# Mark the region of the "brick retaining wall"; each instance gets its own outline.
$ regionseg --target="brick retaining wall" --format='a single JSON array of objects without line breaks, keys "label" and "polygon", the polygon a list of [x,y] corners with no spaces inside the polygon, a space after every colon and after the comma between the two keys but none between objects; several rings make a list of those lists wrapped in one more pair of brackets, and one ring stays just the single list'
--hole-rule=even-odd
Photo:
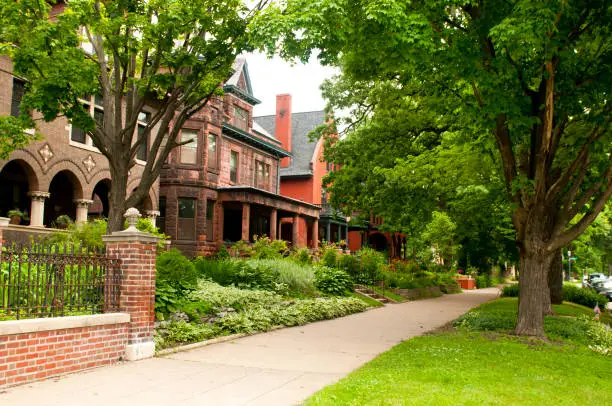
[{"label": "brick retaining wall", "polygon": [[128,339],[128,327],[131,316],[121,313],[109,314],[9,321],[0,323],[0,388],[12,386],[113,363],[123,359]]}]

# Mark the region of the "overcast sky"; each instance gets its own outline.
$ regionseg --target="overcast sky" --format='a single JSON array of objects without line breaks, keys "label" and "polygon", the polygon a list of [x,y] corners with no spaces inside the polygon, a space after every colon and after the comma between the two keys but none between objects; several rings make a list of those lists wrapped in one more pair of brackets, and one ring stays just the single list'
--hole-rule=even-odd
[{"label": "overcast sky", "polygon": [[321,66],[314,55],[307,65],[299,63],[292,65],[278,57],[267,59],[265,55],[257,53],[246,55],[253,93],[256,98],[263,102],[255,107],[253,115],[258,116],[275,114],[276,95],[287,93],[292,94],[292,112],[301,112],[321,110],[325,107],[325,103],[321,96],[320,85],[325,79],[334,75],[336,69]]}]

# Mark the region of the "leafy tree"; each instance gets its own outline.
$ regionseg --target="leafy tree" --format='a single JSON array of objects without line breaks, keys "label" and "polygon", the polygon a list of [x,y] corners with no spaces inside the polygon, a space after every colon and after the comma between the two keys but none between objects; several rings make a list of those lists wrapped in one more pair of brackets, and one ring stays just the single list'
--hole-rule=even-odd
[{"label": "leafy tree", "polygon": [[423,239],[434,247],[441,260],[443,265],[450,265],[452,262],[458,248],[455,242],[455,235],[456,225],[446,213],[435,211],[432,214],[432,221],[427,225],[423,234]]},{"label": "leafy tree", "polygon": [[543,317],[549,300],[548,275],[554,255],[579,236],[598,215],[612,193],[612,132],[610,128],[610,104],[612,45],[612,8],[607,0],[516,0],[437,0],[408,2],[397,0],[291,0],[268,12],[283,18],[264,28],[259,35],[270,38],[267,43],[272,50],[281,38],[281,54],[306,59],[314,48],[319,49],[322,62],[341,66],[343,74],[357,81],[378,82],[392,80],[397,88],[418,86],[422,94],[437,97],[443,102],[429,105],[440,116],[453,117],[458,125],[484,145],[496,146],[496,160],[500,165],[507,195],[513,206],[512,215],[520,261],[520,291],[517,334],[544,336]]},{"label": "leafy tree", "polygon": [[[0,50],[12,58],[15,74],[27,80],[27,91],[22,103],[22,111],[37,110],[47,122],[63,114],[75,125],[87,131],[95,146],[108,159],[112,182],[110,189],[109,232],[121,229],[124,210],[141,202],[148,194],[171,150],[189,141],[177,140],[184,122],[221,92],[220,86],[230,75],[233,62],[238,54],[249,49],[249,26],[268,1],[248,2],[255,5],[250,10],[242,0],[107,0],[74,0],[56,3],[45,0],[0,0]],[[142,148],[147,149],[147,160],[140,183],[134,191],[127,191],[128,174],[135,164],[135,157]],[[99,95],[103,100],[104,116],[96,120],[84,109],[80,99],[84,95]],[[153,112],[143,131],[136,131],[138,117],[148,106]],[[3,120],[2,129],[8,125],[25,127],[32,123],[20,118],[21,122]],[[18,138],[15,145],[24,145]]]}]

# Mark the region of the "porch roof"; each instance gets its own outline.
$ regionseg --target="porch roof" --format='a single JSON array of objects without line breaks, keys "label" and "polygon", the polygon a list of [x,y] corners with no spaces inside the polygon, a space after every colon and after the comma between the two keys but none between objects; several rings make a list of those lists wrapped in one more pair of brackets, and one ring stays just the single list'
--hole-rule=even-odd
[{"label": "porch roof", "polygon": [[249,203],[272,207],[278,210],[286,211],[314,218],[319,218],[320,208],[316,205],[281,195],[261,189],[249,186],[225,186],[216,188],[219,194],[219,200],[223,202],[229,202],[233,201],[245,203]]}]

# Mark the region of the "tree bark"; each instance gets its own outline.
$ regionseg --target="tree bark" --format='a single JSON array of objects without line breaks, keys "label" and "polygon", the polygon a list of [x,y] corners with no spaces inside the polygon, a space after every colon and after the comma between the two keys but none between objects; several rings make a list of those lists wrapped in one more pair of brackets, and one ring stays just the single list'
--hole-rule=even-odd
[{"label": "tree bark", "polygon": [[127,171],[123,171],[119,170],[115,171],[112,170],[112,163],[111,165],[111,178],[112,180],[109,192],[109,216],[108,220],[107,231],[109,234],[123,229],[124,221],[124,214],[127,209],[125,206],[127,194],[127,184],[128,178]]},{"label": "tree bark", "polygon": [[563,273],[563,265],[562,258],[559,252],[556,252],[553,256],[548,276],[548,283],[550,294],[550,300],[551,304],[562,304]]},{"label": "tree bark", "polygon": [[544,337],[543,317],[550,297],[548,286],[548,275],[552,258],[552,254],[547,254],[542,250],[534,250],[529,247],[522,247],[519,252],[520,276],[519,287],[520,285],[518,316],[517,326],[515,332],[518,335]]}]

